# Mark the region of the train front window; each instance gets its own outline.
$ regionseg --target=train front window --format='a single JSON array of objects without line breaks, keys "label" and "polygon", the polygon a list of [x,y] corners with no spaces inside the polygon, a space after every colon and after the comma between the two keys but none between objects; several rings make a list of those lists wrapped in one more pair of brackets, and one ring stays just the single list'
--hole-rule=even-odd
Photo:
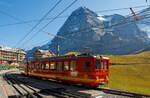
[{"label": "train front window", "polygon": [[96,70],[100,69],[99,68],[100,61],[97,59],[96,62]]},{"label": "train front window", "polygon": [[84,64],[84,70],[85,72],[89,72],[90,70],[90,62],[88,61],[87,60]]}]

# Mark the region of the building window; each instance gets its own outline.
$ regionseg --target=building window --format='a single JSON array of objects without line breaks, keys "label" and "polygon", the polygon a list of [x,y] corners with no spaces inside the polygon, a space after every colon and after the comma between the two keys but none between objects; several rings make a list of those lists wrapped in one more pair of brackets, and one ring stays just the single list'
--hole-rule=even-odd
[{"label": "building window", "polygon": [[62,62],[57,62],[57,70],[62,70]]},{"label": "building window", "polygon": [[51,62],[50,65],[50,69],[54,70],[55,68],[56,70],[56,63],[55,62]]},{"label": "building window", "polygon": [[68,62],[64,62],[64,70],[67,71],[69,70],[69,63]]},{"label": "building window", "polygon": [[71,71],[75,71],[76,69],[76,62],[75,61],[71,61],[70,65],[70,69]]},{"label": "building window", "polygon": [[90,70],[90,61],[86,61],[84,64],[84,70],[85,72],[89,72]]}]

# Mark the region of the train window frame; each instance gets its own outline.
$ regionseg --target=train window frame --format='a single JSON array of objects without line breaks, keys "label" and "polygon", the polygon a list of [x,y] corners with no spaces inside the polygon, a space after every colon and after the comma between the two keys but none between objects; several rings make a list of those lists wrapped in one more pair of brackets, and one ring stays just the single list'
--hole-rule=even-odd
[{"label": "train window frame", "polygon": [[[54,62],[50,62],[50,70],[56,70],[56,63]],[[52,67],[53,66],[55,67]]]},{"label": "train window frame", "polygon": [[96,59],[96,67],[95,65],[97,71],[98,70],[100,69],[100,60],[98,59]]},{"label": "train window frame", "polygon": [[70,64],[70,69],[71,71],[75,71],[76,69],[76,61],[71,61]]},{"label": "train window frame", "polygon": [[84,72],[89,72],[90,70],[91,64],[90,63],[92,62],[88,61],[85,61],[84,64]]},{"label": "train window frame", "polygon": [[57,62],[57,68],[55,68],[59,71],[62,71],[63,67],[63,63],[61,62]]},{"label": "train window frame", "polygon": [[64,63],[64,71],[69,71],[69,63],[70,62],[66,61]]}]

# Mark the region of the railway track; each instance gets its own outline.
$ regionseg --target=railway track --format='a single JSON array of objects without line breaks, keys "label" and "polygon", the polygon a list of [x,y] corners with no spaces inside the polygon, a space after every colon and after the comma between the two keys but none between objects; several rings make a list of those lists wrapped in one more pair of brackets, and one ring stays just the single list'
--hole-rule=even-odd
[{"label": "railway track", "polygon": [[[74,98],[90,98],[92,97],[88,94],[83,93],[75,92],[70,91],[65,88],[57,88],[41,89],[35,90],[35,89],[26,84],[27,83],[23,81],[18,79],[19,78],[14,75],[9,74],[9,72],[4,75],[4,79],[6,80],[8,84],[12,86],[19,94],[20,95],[14,97],[21,98],[42,98],[51,97],[55,98],[55,97],[59,98],[57,97],[62,98],[71,98],[69,97]],[[10,98],[13,97],[15,96],[10,96]],[[47,96],[44,96],[45,95]]]},{"label": "railway track", "polygon": [[[58,87],[51,87],[47,88],[43,87],[42,89],[37,89],[33,88],[29,85],[27,84],[31,83],[30,84],[33,82],[28,80],[32,78],[25,77],[27,78],[26,80],[24,76],[23,78],[22,78],[14,74],[13,75],[8,73],[6,75],[5,73],[5,78],[7,82],[15,88],[19,93],[20,94],[18,98],[23,98],[21,97],[28,98],[47,98],[45,97],[49,98],[47,96],[51,96],[55,98],[55,97],[66,98],[89,98],[94,97],[89,94],[84,93],[70,90],[66,87],[69,86],[68,84],[64,84],[62,85],[67,85],[67,86],[58,86],[61,84],[57,82],[54,82],[54,84],[60,84],[56,86]],[[112,98],[109,96],[114,96],[112,95],[119,96],[114,98],[118,98],[132,98],[130,97],[135,98],[150,98],[150,95],[141,94],[135,93],[119,90],[104,88],[96,88],[86,87],[74,85],[72,87],[86,88],[88,90],[93,90],[102,91],[106,94],[102,97],[106,98],[104,97],[108,98]],[[24,92],[27,92],[25,93],[19,92],[21,87],[21,90],[22,88]],[[38,83],[39,81],[39,79],[35,79],[37,80]],[[50,81],[44,80],[48,82]],[[37,85],[36,82],[35,85]],[[107,95],[108,93],[109,97]],[[45,94],[46,96],[44,96]]]}]

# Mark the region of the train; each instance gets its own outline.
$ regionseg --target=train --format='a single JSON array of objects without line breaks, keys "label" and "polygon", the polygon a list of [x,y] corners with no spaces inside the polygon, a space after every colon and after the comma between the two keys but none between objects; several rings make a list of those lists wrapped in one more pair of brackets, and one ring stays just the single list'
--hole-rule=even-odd
[{"label": "train", "polygon": [[46,58],[42,58],[37,60],[27,61],[25,65],[24,74],[28,76],[32,76],[41,78],[45,78],[63,82],[79,84],[83,85],[94,86],[98,86],[101,84],[108,84],[109,80],[109,58],[100,56],[96,56],[88,54],[81,54],[79,55],[75,55],[59,56]]}]

